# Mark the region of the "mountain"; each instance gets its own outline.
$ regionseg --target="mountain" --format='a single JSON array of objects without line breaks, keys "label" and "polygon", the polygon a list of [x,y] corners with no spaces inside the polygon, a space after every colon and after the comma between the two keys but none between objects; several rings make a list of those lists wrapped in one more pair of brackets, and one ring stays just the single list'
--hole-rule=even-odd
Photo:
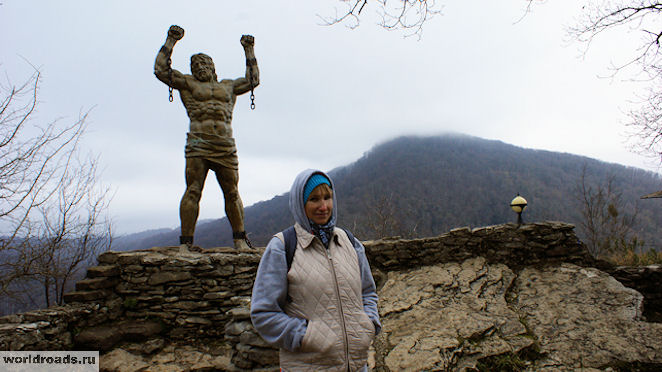
[{"label": "mountain", "polygon": [[[159,228],[161,229],[152,229],[136,233],[124,235],[113,239],[112,246],[112,250],[117,251],[126,251],[136,249],[139,247],[151,246],[150,243],[162,235],[167,236],[166,239],[170,239],[171,235],[179,233],[179,229]],[[171,245],[175,243],[170,243],[166,245]]]},{"label": "mountain", "polygon": [[[523,215],[524,221],[560,220],[578,225],[581,217],[578,186],[584,169],[587,185],[603,184],[612,177],[614,189],[620,191],[627,210],[638,209],[638,234],[649,247],[662,247],[662,216],[658,200],[640,200],[640,196],[662,189],[661,175],[639,169],[570,154],[521,148],[501,142],[462,135],[444,135],[431,137],[405,136],[377,145],[352,164],[329,171],[335,183],[338,202],[339,225],[348,228],[362,240],[395,235],[406,237],[435,236],[457,227],[489,225],[516,221],[516,216],[508,205],[518,193],[527,199],[528,206]],[[245,222],[249,236],[255,245],[264,246],[273,234],[292,224],[287,193],[245,208]],[[197,245],[207,247],[232,245],[230,225],[225,217],[215,221],[198,223],[195,240]],[[145,237],[131,245],[134,249],[177,244],[179,231],[171,230]]]}]

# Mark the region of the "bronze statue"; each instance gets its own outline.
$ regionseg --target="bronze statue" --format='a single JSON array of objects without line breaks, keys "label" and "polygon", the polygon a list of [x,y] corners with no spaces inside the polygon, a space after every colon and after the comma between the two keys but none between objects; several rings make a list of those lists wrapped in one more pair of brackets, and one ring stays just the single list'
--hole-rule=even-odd
[{"label": "bronze statue", "polygon": [[238,190],[238,162],[231,124],[233,109],[237,96],[253,90],[259,83],[259,73],[254,53],[254,38],[249,35],[243,35],[240,40],[245,52],[246,62],[246,76],[235,79],[224,79],[218,82],[212,58],[202,53],[191,56],[191,75],[182,73],[170,67],[170,59],[174,45],[184,36],[184,31],[181,27],[174,25],[169,28],[166,40],[157,55],[155,62],[155,74],[158,79],[169,86],[172,100],[172,89],[177,89],[190,120],[190,127],[185,148],[186,166],[185,175],[187,187],[180,204],[181,233],[180,244],[192,245],[196,222],[198,217],[200,199],[205,179],[209,170],[213,170],[224,194],[226,214],[232,227],[235,248],[244,248],[249,246],[244,226],[244,209]]}]

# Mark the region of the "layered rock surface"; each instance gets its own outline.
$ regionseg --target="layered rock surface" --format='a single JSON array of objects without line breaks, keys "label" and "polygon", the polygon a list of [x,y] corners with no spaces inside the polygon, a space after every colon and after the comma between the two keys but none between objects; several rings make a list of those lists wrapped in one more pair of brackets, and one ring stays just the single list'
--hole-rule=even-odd
[{"label": "layered rock surface", "polygon": [[485,258],[477,257],[458,263],[442,264],[389,274],[380,295],[383,332],[378,341],[379,364],[391,371],[470,370],[489,367],[497,356],[507,360],[519,370],[568,370],[591,367],[601,369],[641,365],[662,367],[662,324],[644,322],[641,318],[643,295],[626,287],[607,274],[596,269],[569,264],[539,268],[525,268],[517,274],[503,264],[489,264]]}]

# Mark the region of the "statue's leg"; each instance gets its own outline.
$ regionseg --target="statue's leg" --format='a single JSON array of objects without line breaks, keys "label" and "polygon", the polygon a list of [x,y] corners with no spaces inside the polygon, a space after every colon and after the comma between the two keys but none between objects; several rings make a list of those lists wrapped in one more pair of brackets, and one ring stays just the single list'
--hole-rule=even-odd
[{"label": "statue's leg", "polygon": [[180,209],[181,234],[183,239],[191,238],[191,244],[194,233],[195,227],[199,212],[199,204],[206,176],[209,169],[204,159],[198,158],[186,158],[186,168],[185,172],[186,184],[186,190],[181,200]]},{"label": "statue's leg", "polygon": [[[244,211],[243,204],[238,191],[238,170],[219,166],[214,168],[217,179],[224,195],[225,207],[226,214],[231,225],[233,233],[235,236],[243,233],[245,238],[244,215]],[[236,248],[238,244],[242,247],[245,245],[244,239],[240,238],[234,238],[235,246]]]}]

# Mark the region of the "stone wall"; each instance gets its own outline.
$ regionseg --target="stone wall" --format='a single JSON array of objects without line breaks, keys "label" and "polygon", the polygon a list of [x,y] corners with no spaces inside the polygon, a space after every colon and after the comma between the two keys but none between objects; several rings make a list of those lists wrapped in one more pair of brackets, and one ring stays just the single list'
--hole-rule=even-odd
[{"label": "stone wall", "polygon": [[[131,321],[147,319],[157,325],[159,329],[145,332],[159,333],[171,339],[195,339],[207,337],[223,337],[225,324],[231,318],[230,310],[240,304],[242,298],[250,295],[261,252],[256,250],[240,251],[229,248],[210,249],[203,252],[180,252],[179,247],[161,247],[148,250],[127,252],[105,252],[98,257],[98,266],[88,268],[86,278],[76,283],[76,290],[65,295],[67,305],[0,318],[0,335],[13,326],[20,323],[26,332],[33,328],[44,334],[56,334],[59,341],[44,345],[44,342],[13,344],[0,337],[0,345],[3,349],[26,350],[38,350],[45,345],[50,349],[67,349],[73,345],[94,347],[104,351],[113,346],[109,341],[113,336],[98,340],[90,335],[102,328],[104,324],[122,322],[125,327],[113,327],[115,332],[126,336],[137,331],[128,329]],[[60,337],[62,332],[71,334]]]},{"label": "stone wall", "polygon": [[[107,355],[133,355],[139,365],[154,365],[160,363],[187,363],[178,366],[189,368],[194,363],[161,357],[167,350],[196,347],[207,350],[194,362],[218,369],[271,369],[277,362],[277,354],[254,333],[248,315],[250,293],[262,250],[236,250],[229,248],[218,248],[192,252],[175,247],[157,247],[147,250],[124,252],[107,252],[99,256],[97,266],[88,269],[86,278],[76,284],[76,290],[65,296],[66,306],[0,317],[0,350],[58,350],[77,349],[114,350]],[[516,271],[526,267],[542,267],[563,262],[585,267],[598,265],[578,240],[571,225],[558,222],[548,222],[521,225],[509,224],[473,229],[466,228],[456,229],[437,237],[411,240],[387,239],[364,242],[378,285],[383,285],[390,272],[403,272],[416,268],[483,257],[488,264],[504,264]],[[611,268],[613,275],[627,285],[639,289],[648,301],[646,305],[659,308],[662,290],[657,286],[641,283],[660,282],[661,269],[646,269]]]},{"label": "stone wall", "polygon": [[28,350],[70,350],[74,348],[73,335],[83,327],[98,325],[102,322],[115,320],[116,317],[106,315],[107,311],[98,304],[82,304],[59,306],[0,317],[0,350],[11,350],[15,351]]},{"label": "stone wall", "polygon": [[179,247],[167,247],[135,252],[107,252],[99,256],[99,266],[90,268],[86,278],[76,284],[76,291],[65,295],[66,303],[110,300],[119,298],[125,320],[150,319],[162,324],[165,335],[171,339],[196,339],[208,337],[223,337],[225,325],[231,317],[230,310],[240,304],[242,298],[250,295],[260,256],[255,250],[242,251],[226,248],[213,249],[200,252],[180,251]]},{"label": "stone wall", "polygon": [[521,225],[508,224],[477,228],[459,228],[437,237],[407,240],[395,239],[387,239],[365,242],[366,251],[374,268],[386,272],[450,262],[459,262],[474,257],[485,257],[489,263],[503,263],[513,268],[536,265],[546,265],[561,262],[568,262],[580,265],[592,265],[594,261],[575,234],[573,225],[560,222],[546,222]]}]

